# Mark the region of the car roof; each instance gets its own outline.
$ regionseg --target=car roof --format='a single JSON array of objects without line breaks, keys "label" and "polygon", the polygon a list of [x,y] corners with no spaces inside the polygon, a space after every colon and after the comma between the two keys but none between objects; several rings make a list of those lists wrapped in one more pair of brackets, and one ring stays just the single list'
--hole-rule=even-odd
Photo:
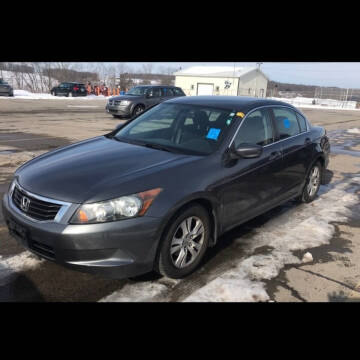
[{"label": "car roof", "polygon": [[132,87],[165,87],[178,88],[178,87],[171,85],[136,85]]},{"label": "car roof", "polygon": [[247,112],[253,109],[261,106],[272,105],[278,105],[287,106],[296,110],[291,104],[275,100],[268,99],[264,98],[259,98],[240,96],[185,96],[177,98],[171,99],[166,101],[166,103],[175,103],[204,106],[215,107],[228,110],[239,111]]}]

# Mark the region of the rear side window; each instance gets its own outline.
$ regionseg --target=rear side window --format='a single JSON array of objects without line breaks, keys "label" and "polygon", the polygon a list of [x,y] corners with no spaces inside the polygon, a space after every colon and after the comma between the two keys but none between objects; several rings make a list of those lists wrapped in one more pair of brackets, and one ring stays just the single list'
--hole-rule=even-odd
[{"label": "rear side window", "polygon": [[170,97],[174,96],[173,90],[170,88],[162,88],[162,92],[163,94],[162,96],[166,97]]},{"label": "rear side window", "polygon": [[256,110],[245,118],[239,129],[238,133],[235,138],[234,142],[236,147],[243,143],[257,144],[262,146],[270,144],[274,141],[274,136],[272,126],[268,114],[267,110]]},{"label": "rear side window", "polygon": [[173,90],[176,96],[182,96],[184,95],[183,91],[179,88],[173,88]]},{"label": "rear side window", "polygon": [[280,139],[285,139],[291,136],[294,136],[300,133],[300,130],[297,118],[295,112],[290,109],[282,108],[273,108],[274,117],[276,126],[278,130]]},{"label": "rear side window", "polygon": [[305,118],[301,115],[298,113],[296,113],[296,114],[299,124],[301,132],[305,132],[307,131],[307,127]]}]

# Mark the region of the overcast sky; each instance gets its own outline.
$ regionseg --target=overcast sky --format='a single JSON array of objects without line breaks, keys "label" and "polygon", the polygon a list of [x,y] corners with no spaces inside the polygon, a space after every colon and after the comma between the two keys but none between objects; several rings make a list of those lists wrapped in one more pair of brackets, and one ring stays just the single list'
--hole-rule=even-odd
[{"label": "overcast sky", "polygon": [[[329,62],[325,63],[315,62],[275,62],[277,63],[264,62],[261,66],[262,71],[272,80],[280,82],[300,84],[324,86],[335,86],[345,88],[360,88],[360,62],[355,63],[347,62],[341,63]],[[173,67],[178,69],[180,66],[184,69],[191,66],[195,66],[204,65],[204,66],[225,65],[234,66],[234,63],[212,62],[153,62],[153,72],[160,67]],[[127,62],[126,64],[139,71],[144,63]],[[236,66],[256,66],[256,62],[250,63],[235,62]]]}]

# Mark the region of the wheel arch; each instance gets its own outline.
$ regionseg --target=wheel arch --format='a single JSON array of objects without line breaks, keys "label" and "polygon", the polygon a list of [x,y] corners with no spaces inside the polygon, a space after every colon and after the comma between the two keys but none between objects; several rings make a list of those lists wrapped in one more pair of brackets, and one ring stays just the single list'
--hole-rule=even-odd
[{"label": "wheel arch", "polygon": [[174,220],[184,211],[188,208],[195,205],[199,205],[203,207],[207,212],[209,216],[210,224],[211,228],[210,235],[209,247],[213,247],[217,241],[219,224],[218,223],[218,215],[216,209],[216,203],[210,199],[206,197],[197,197],[188,200],[180,204],[169,213],[164,220],[160,228],[158,235],[158,239],[159,239],[156,250],[156,256],[160,255],[159,254],[160,247],[164,237],[164,235],[171,225]]}]

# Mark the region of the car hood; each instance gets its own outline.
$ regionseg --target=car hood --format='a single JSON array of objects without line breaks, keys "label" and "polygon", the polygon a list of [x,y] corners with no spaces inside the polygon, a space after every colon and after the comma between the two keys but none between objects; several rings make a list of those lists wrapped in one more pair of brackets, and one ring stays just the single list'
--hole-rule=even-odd
[{"label": "car hood", "polygon": [[42,155],[28,162],[18,169],[15,174],[19,183],[24,189],[36,194],[54,199],[77,203],[82,203],[95,198],[105,200],[111,198],[109,194],[116,194],[120,196],[132,191],[131,184],[136,179],[143,178],[144,191],[147,185],[146,176],[175,163],[183,161],[187,162],[192,156],[168,152],[122,142],[102,136],[68,146]]},{"label": "car hood", "polygon": [[135,100],[135,99],[137,100],[143,97],[139,95],[120,95],[118,96],[113,97],[110,99],[115,100]]}]

